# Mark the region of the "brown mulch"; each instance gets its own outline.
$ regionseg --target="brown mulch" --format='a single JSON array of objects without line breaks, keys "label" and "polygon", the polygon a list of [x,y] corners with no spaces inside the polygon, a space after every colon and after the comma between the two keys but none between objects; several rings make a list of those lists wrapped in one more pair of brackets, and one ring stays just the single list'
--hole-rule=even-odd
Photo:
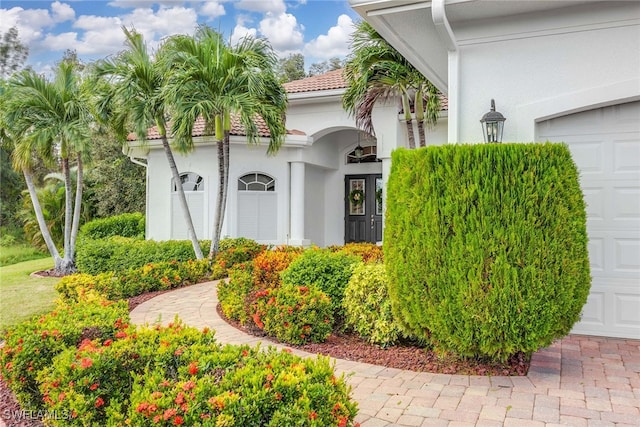
[{"label": "brown mulch", "polygon": [[[333,333],[324,343],[311,343],[303,345],[293,345],[285,343],[285,345],[311,353],[316,353],[342,359],[406,370],[446,374],[493,376],[526,376],[529,368],[530,360],[525,354],[519,353],[511,357],[504,363],[475,359],[463,359],[452,355],[440,356],[433,351],[409,342],[403,342],[385,348],[371,344],[354,334],[342,333]],[[272,342],[279,342],[273,338],[266,336],[262,331],[254,327],[246,327],[226,317],[218,304],[217,312],[227,323],[244,332]]]},{"label": "brown mulch", "polygon": [[[451,356],[438,356],[435,352],[407,342],[384,348],[369,343],[352,334],[333,334],[323,343],[313,343],[299,346],[287,345],[307,352],[320,354],[338,358],[393,368],[423,372],[468,375],[514,376],[525,376],[528,372],[530,360],[523,354],[519,353],[513,356],[505,363],[499,363],[474,359],[462,359]],[[22,413],[22,419],[17,419],[16,415],[21,409],[10,389],[0,379],[0,419],[5,422],[8,427],[43,427],[43,423],[38,419],[37,414]],[[217,310],[220,316],[230,324],[243,332],[262,337],[266,340],[276,341],[264,335],[261,331],[243,326],[225,317],[218,303]],[[142,303],[156,296],[169,291],[165,290],[143,294],[132,298],[128,300],[130,311]],[[37,272],[36,274],[47,274],[47,272]]]}]

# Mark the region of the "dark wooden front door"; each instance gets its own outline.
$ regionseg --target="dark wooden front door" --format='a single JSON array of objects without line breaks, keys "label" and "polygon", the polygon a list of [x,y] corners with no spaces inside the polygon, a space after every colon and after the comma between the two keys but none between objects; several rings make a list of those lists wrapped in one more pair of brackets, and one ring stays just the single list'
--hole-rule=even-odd
[{"label": "dark wooden front door", "polygon": [[345,243],[354,242],[369,242],[374,243],[382,241],[382,176],[379,174],[372,174],[368,175],[349,175],[345,176]]}]

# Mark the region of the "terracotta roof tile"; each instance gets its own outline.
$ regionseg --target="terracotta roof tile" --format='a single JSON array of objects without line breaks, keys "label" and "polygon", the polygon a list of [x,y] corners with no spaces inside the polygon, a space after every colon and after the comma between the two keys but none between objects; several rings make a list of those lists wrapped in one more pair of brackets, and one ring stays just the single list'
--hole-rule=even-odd
[{"label": "terracotta roof tile", "polygon": [[[283,85],[288,93],[295,93],[312,92],[347,88],[347,84],[343,76],[342,69],[337,69],[323,74],[305,78],[287,83]],[[194,124],[193,133],[194,137],[205,135],[205,124],[203,118],[198,118]],[[237,118],[232,117],[232,124],[231,135],[243,136],[245,135],[243,127]],[[259,118],[257,122],[260,137],[269,137],[269,132],[263,120]],[[148,140],[160,139],[156,126],[149,129],[147,137]],[[444,111],[448,110],[448,99],[443,95],[441,95],[441,109]],[[286,134],[295,135],[305,135],[304,131],[296,130],[288,130]],[[127,139],[132,142],[137,139],[135,134],[130,134]]]},{"label": "terracotta roof tile", "polygon": [[293,93],[310,92],[346,88],[347,84],[343,76],[343,69],[337,69],[323,74],[309,77],[294,81],[288,82],[283,85],[288,93]]}]

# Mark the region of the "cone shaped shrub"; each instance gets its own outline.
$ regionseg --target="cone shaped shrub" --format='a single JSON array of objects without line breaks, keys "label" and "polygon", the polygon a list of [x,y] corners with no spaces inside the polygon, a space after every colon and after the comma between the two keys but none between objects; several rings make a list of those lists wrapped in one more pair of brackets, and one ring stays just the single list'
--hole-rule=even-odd
[{"label": "cone shaped shrub", "polygon": [[394,152],[388,187],[384,248],[393,313],[407,333],[428,339],[437,348],[464,356],[478,356],[504,360],[516,352],[531,353],[568,333],[579,318],[590,289],[590,274],[587,245],[585,204],[578,180],[578,171],[565,144],[540,144],[449,145],[409,151],[401,149]]}]

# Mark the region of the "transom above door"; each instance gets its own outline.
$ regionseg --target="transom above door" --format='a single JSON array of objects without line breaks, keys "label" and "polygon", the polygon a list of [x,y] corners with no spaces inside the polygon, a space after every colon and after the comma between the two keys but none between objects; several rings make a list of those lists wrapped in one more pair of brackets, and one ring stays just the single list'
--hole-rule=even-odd
[{"label": "transom above door", "polygon": [[368,174],[366,175],[349,175],[345,176],[345,243],[354,242],[369,242],[374,243],[382,241],[382,195],[383,187],[381,174]]}]

